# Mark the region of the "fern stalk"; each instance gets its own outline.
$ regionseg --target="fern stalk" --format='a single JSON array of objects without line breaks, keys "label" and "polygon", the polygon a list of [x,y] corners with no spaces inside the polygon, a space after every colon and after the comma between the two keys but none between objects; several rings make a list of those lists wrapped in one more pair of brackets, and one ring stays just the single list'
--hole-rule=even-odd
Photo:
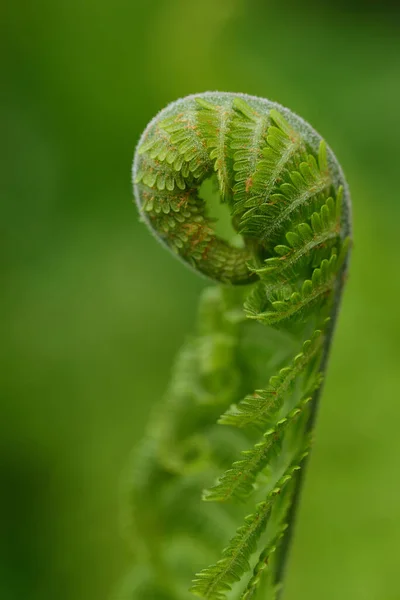
[{"label": "fern stalk", "polygon": [[[232,93],[205,93],[187,97],[166,107],[147,127],[138,144],[133,171],[135,197],[142,219],[161,242],[187,265],[218,285],[205,290],[200,306],[197,333],[181,350],[164,403],[156,406],[144,440],[135,457],[131,486],[131,517],[139,563],[147,575],[136,586],[130,598],[187,599],[189,573],[197,570],[190,592],[209,600],[275,598],[280,593],[314,426],[348,263],[350,236],[350,195],[341,169],[331,150],[312,128],[292,112],[268,100]],[[230,213],[235,237],[219,235],[201,185],[211,179]]]}]

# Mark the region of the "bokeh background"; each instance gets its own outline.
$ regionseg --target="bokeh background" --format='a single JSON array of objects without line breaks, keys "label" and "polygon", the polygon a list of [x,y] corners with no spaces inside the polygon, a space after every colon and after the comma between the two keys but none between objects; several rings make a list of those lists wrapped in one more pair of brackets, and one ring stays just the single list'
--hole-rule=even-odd
[{"label": "bokeh background", "polygon": [[1,365],[0,520],[1,524],[0,597],[7,600],[107,600],[129,565],[129,550],[120,533],[120,476],[143,429],[152,404],[162,396],[176,351],[193,326],[198,296],[205,284],[160,247],[139,222],[131,198],[130,167],[136,140],[151,117],[168,102],[190,93],[208,90],[242,91],[276,100],[302,115],[329,141],[347,173],[354,200],[354,254],[318,425],[318,433],[300,513],[285,600],[398,600],[400,596],[399,563],[400,549],[400,292],[399,199],[400,67],[399,12],[391,2],[244,0],[38,0],[10,0],[1,8],[2,106],[1,210],[2,284],[0,307],[2,326]]}]

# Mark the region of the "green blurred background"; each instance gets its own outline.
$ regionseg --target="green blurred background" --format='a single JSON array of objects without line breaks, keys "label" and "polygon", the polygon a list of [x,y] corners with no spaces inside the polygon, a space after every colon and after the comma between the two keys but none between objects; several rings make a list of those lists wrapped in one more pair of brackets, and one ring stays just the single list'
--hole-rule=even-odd
[{"label": "green blurred background", "polygon": [[139,222],[131,201],[130,168],[135,142],[150,118],[168,102],[190,93],[208,90],[242,91],[276,100],[302,115],[327,139],[344,167],[353,193],[355,245],[350,275],[319,420],[317,438],[303,498],[285,600],[398,600],[400,596],[399,564],[400,548],[400,377],[399,244],[400,202],[397,188],[400,123],[400,59],[399,12],[388,2],[293,2],[249,0],[118,0],[10,1],[1,8],[3,148],[1,184],[2,210],[1,378],[0,513],[1,529],[0,598],[6,600],[106,600],[130,563],[119,520],[120,479],[132,448],[140,437],[151,406],[164,392],[174,355],[193,326],[197,300],[204,283],[160,247]]}]

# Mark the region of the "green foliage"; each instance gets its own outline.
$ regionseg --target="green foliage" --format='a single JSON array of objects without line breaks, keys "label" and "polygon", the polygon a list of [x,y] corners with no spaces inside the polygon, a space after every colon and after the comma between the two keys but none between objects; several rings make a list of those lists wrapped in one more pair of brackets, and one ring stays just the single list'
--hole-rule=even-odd
[{"label": "green foliage", "polygon": [[[245,307],[248,318],[256,319],[268,325],[288,327],[291,323],[306,320],[319,304],[324,303],[327,297],[333,290],[345,254],[341,253],[339,261],[334,249],[329,259],[323,259],[318,267],[313,270],[310,278],[303,281],[299,290],[294,286],[286,286],[282,291],[282,296],[278,299],[270,301],[262,283],[258,285],[255,291],[250,297]],[[347,243],[342,246],[347,252]]]},{"label": "green foliage", "polygon": [[230,121],[232,117],[232,112],[225,109],[225,107],[208,102],[202,98],[198,97],[196,101],[199,107],[198,114],[198,125],[202,138],[206,140],[206,144],[208,151],[219,181],[219,188],[222,200],[226,200],[227,196],[230,192],[229,161],[228,149],[229,150]]},{"label": "green foliage", "polygon": [[[231,406],[219,419],[220,424],[229,425],[242,428],[251,425],[261,428],[273,425],[273,421],[283,404],[285,399],[292,389],[297,378],[302,376],[307,367],[322,349],[323,337],[321,330],[316,330],[311,339],[304,342],[302,350],[294,358],[290,366],[284,367],[276,374],[270,377],[268,385],[265,389],[257,390],[240,401],[238,405]],[[313,382],[316,390],[322,381],[319,375]]]},{"label": "green foliage", "polygon": [[236,534],[227,547],[223,552],[221,560],[197,574],[191,589],[195,594],[208,599],[223,600],[226,591],[230,590],[232,583],[239,581],[244,573],[250,569],[250,557],[256,550],[258,541],[265,529],[277,496],[281,495],[300,467],[302,461],[307,454],[307,450],[303,450],[288,467],[269,493],[264,501],[258,504],[255,512],[245,518],[245,523],[237,530]]},{"label": "green foliage", "polygon": [[[249,600],[256,598],[262,582],[262,577],[265,576],[272,555],[275,551],[287,527],[286,524],[267,545],[261,553],[253,571],[253,574],[246,587],[241,597],[241,600]],[[275,587],[271,592],[271,600],[275,600],[277,589],[276,585]]]},{"label": "green foliage", "polygon": [[[138,557],[153,569],[155,585],[166,580],[171,597],[186,598],[187,573],[199,568],[191,589],[195,595],[213,600],[275,597],[286,556],[284,540],[293,525],[291,507],[299,490],[298,470],[304,466],[343,282],[349,244],[348,191],[333,153],[310,127],[287,110],[264,100],[236,94],[209,93],[186,98],[167,107],[145,130],[137,150],[134,166],[135,195],[143,219],[166,246],[197,271],[225,285],[207,290],[200,306],[198,332],[181,351],[164,404],[156,408],[142,452],[137,453],[131,493],[134,528],[146,551],[139,550]],[[241,235],[241,244],[233,245],[217,234],[205,200],[198,195],[201,184],[213,176],[217,179],[220,199],[228,205],[234,230]],[[186,548],[189,539],[196,542],[188,552],[178,551],[176,564],[170,546],[166,548],[162,530],[175,540],[178,548]],[[243,509],[249,515],[228,544],[236,523],[243,518]],[[280,348],[267,349],[274,330]],[[246,585],[243,575],[253,567],[253,574]],[[171,531],[168,525],[179,522]]]},{"label": "green foliage", "polygon": [[287,232],[285,236],[287,243],[275,246],[274,250],[275,256],[265,259],[263,266],[252,269],[263,281],[272,284],[277,280],[284,283],[296,275],[305,266],[311,263],[315,267],[320,265],[327,252],[334,244],[340,235],[343,188],[339,187],[336,201],[330,196],[318,212],[311,214],[310,223],[304,222],[297,225],[295,229]]},{"label": "green foliage", "polygon": [[248,497],[254,489],[256,479],[264,469],[281,451],[281,446],[288,428],[292,424],[305,408],[312,398],[308,397],[300,401],[299,405],[289,412],[287,416],[277,422],[275,426],[267,431],[264,435],[264,440],[256,445],[250,450],[245,450],[241,452],[243,459],[234,462],[231,468],[226,471],[221,477],[216,485],[204,492],[203,499],[209,501],[226,501],[230,499],[237,499],[242,500]]},{"label": "green foliage", "polygon": [[[247,180],[246,197],[235,205],[235,212],[243,212],[241,230],[251,230],[250,223],[254,226],[254,238],[260,233],[255,216],[259,216],[265,205],[265,199],[269,197],[280,181],[281,176],[291,163],[295,154],[303,149],[301,136],[291,128],[286,121],[276,110],[272,109],[269,113],[269,117],[277,126],[271,124],[268,128],[261,149],[261,159],[256,163],[254,171]],[[239,171],[240,160],[235,165],[235,170]],[[268,206],[273,206],[272,201]],[[271,211],[269,207],[267,215]]]}]

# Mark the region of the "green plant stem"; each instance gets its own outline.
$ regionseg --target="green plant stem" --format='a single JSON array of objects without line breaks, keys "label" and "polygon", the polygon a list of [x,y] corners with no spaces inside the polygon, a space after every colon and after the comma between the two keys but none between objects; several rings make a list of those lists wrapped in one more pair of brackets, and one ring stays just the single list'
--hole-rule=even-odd
[{"label": "green plant stem", "polygon": [[[295,531],[296,520],[300,505],[310,454],[304,460],[303,468],[298,474],[296,482],[292,501],[287,518],[288,527],[284,534],[278,555],[275,583],[278,585],[283,582],[290,555],[290,550]],[[349,259],[348,255],[339,275],[338,280],[331,320],[328,327],[321,363],[321,371],[326,372],[338,318],[341,303],[344,284],[348,271]],[[313,432],[317,418],[320,401],[324,387],[323,382],[316,394],[311,406],[310,417],[307,426],[307,432]],[[346,221],[344,225],[346,229],[346,234],[351,235],[350,221]],[[283,586],[278,586],[278,600],[283,592]]]}]

